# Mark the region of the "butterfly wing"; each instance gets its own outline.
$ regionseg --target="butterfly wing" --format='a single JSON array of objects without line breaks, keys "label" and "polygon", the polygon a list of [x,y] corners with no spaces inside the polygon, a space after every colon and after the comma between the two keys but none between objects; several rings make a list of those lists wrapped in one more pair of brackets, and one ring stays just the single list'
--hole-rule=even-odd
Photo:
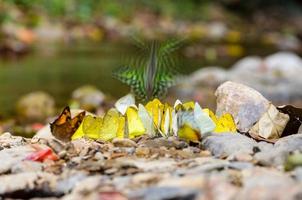
[{"label": "butterfly wing", "polygon": [[103,119],[102,126],[100,130],[99,140],[100,139],[105,141],[109,141],[116,137],[118,137],[117,136],[119,129],[120,118],[119,112],[115,109],[110,109],[106,114]]},{"label": "butterfly wing", "polygon": [[74,134],[79,127],[82,122],[85,115],[85,111],[82,112],[73,118],[71,118],[70,108],[68,107],[66,107],[60,115],[54,122],[50,124],[50,128],[53,135],[58,139],[66,142],[71,140],[72,135]]},{"label": "butterfly wing", "polygon": [[102,125],[103,119],[100,117],[94,117],[89,115],[85,117],[83,123],[83,131],[86,137],[87,136],[89,138],[96,139],[100,138],[100,132]]},{"label": "butterfly wing", "polygon": [[236,130],[237,128],[233,118],[231,114],[229,113],[225,113],[225,114],[221,116],[218,120],[219,122],[214,131],[215,132],[219,132],[217,133],[224,132],[236,132]]},{"label": "butterfly wing", "polygon": [[68,106],[64,108],[62,112],[59,116],[54,122],[50,124],[51,129],[52,129],[56,126],[62,125],[62,124],[66,123],[66,122],[71,120],[71,114],[69,106]]}]

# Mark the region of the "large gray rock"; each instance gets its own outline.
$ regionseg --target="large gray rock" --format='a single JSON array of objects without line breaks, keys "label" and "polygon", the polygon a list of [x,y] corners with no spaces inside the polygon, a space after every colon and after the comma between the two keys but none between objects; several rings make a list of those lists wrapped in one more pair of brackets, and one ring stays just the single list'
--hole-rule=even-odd
[{"label": "large gray rock", "polygon": [[209,94],[213,93],[213,88],[226,81],[231,81],[241,83],[251,87],[255,89],[268,99],[279,104],[283,104],[300,100],[302,96],[302,90],[300,89],[302,85],[302,80],[299,75],[302,74],[302,58],[295,54],[288,52],[279,52],[264,58],[257,56],[250,56],[240,59],[232,66],[230,70],[225,70],[218,67],[208,67],[202,68],[193,73],[179,84],[174,91],[178,98],[193,99],[203,102],[205,98],[209,103]]},{"label": "large gray rock", "polygon": [[260,152],[255,155],[255,159],[261,164],[266,165],[276,165],[274,166],[282,165],[289,154],[291,152],[298,151],[302,151],[302,134],[296,134],[279,139],[269,151],[264,151]]},{"label": "large gray rock", "polygon": [[217,98],[217,107],[216,114],[219,116],[225,113],[231,113],[237,125],[238,130],[242,132],[247,132],[260,118],[267,110],[269,108],[270,102],[265,98],[261,94],[255,90],[249,87],[242,84],[237,83],[228,81],[219,86],[216,91],[215,94]]},{"label": "large gray rock", "polygon": [[295,100],[301,98],[302,93],[299,89],[302,85],[302,81],[299,77],[302,72],[302,59],[295,54],[288,52],[279,52],[262,59],[259,57],[247,57],[240,60],[236,63],[234,65],[229,72],[229,80],[245,84],[252,87],[256,89],[267,98],[273,101],[278,102],[286,102]]},{"label": "large gray rock", "polygon": [[258,143],[254,140],[246,136],[240,134],[228,133],[224,133],[220,134],[213,134],[207,137],[202,141],[202,145],[204,149],[209,150],[214,156],[219,157],[226,157],[237,154],[254,154],[256,150],[257,151],[262,151],[262,150],[266,151],[272,147],[272,145],[268,143]]},{"label": "large gray rock", "polygon": [[261,57],[255,56],[250,56],[243,58],[237,61],[232,67],[232,72],[253,72],[257,71],[261,69],[260,66],[263,65],[263,59],[262,61]]},{"label": "large gray rock", "polygon": [[278,70],[283,76],[287,77],[291,77],[291,75],[295,75],[296,72],[302,70],[302,59],[297,55],[293,53],[289,52],[279,52],[269,56],[264,59],[265,65],[267,66],[268,70]]},{"label": "large gray rock", "polygon": [[224,69],[220,67],[207,67],[198,70],[191,74],[188,80],[189,84],[192,84],[196,86],[205,86],[216,87],[227,80],[228,72]]},{"label": "large gray rock", "polygon": [[36,91],[38,92],[33,92],[26,95],[20,98],[21,99],[17,102],[16,111],[19,117],[22,121],[31,122],[35,122],[39,121],[42,122],[46,119],[54,114],[55,108],[55,102],[53,97],[46,93],[41,91]]}]

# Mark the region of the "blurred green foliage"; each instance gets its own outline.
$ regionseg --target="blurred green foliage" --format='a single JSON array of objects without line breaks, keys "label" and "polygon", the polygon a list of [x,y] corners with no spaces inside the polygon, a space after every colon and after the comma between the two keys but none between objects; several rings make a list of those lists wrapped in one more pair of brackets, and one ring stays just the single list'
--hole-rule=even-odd
[{"label": "blurred green foliage", "polygon": [[[123,20],[126,20],[133,15],[134,12],[140,12],[150,11],[157,14],[176,18],[198,18],[202,17],[205,9],[204,8],[212,1],[206,0],[201,1],[197,0],[185,0],[187,1],[179,0],[136,0],[3,0],[0,4],[0,23],[6,20],[11,20],[9,10],[12,9],[17,9],[26,14],[30,18],[35,18],[41,15],[45,15],[53,19],[58,19],[81,23],[89,22],[100,16],[108,16],[117,17]],[[11,9],[2,9],[5,7]],[[37,23],[33,23],[34,26]]]},{"label": "blurred green foliage", "polygon": [[43,17],[47,17],[53,20],[62,20],[74,23],[82,23],[93,22],[103,16],[109,16],[116,17],[122,20],[128,20],[135,13],[149,11],[158,15],[170,17],[178,19],[188,19],[193,20],[204,19],[208,19],[209,10],[210,6],[214,4],[235,10],[237,12],[243,11],[247,15],[256,10],[270,6],[288,7],[288,5],[295,5],[300,3],[295,0],[288,0],[285,2],[281,0],[268,0],[266,1],[254,0],[177,0],[0,0],[0,23],[11,20],[13,20],[12,14],[10,13],[11,9],[21,11],[27,19],[24,19],[28,25],[35,26],[39,22],[39,18]]}]

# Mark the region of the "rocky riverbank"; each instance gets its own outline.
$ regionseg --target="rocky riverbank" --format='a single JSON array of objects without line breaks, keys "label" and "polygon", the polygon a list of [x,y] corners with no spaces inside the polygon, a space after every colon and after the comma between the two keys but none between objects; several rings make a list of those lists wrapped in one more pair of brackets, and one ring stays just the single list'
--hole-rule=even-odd
[{"label": "rocky riverbank", "polygon": [[[274,142],[263,140],[254,139],[247,134],[255,125],[256,121],[261,121],[272,104],[256,91],[243,85],[230,82],[226,82],[216,90],[217,100],[217,113],[223,113],[225,109],[233,115],[238,129],[241,133],[217,133],[203,134],[200,142],[194,143],[188,143],[176,137],[160,138],[151,138],[146,135],[133,139],[114,139],[110,142],[82,138],[66,143],[53,138],[47,126],[31,139],[11,135],[10,133],[5,133],[0,136],[0,158],[2,162],[0,169],[0,196],[4,198],[21,198],[76,199],[155,199],[281,199],[301,199],[302,193],[302,132],[292,133],[284,137],[271,134],[275,138]],[[275,129],[273,129],[268,133],[273,133]]]}]

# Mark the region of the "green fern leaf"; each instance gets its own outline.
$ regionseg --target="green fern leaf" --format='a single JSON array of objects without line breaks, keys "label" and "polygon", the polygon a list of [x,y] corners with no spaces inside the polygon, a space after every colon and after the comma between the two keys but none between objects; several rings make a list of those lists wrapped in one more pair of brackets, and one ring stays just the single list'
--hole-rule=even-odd
[{"label": "green fern leaf", "polygon": [[156,98],[162,99],[166,95],[168,88],[172,86],[175,82],[175,77],[177,73],[175,69],[176,64],[175,60],[172,55],[180,46],[183,42],[179,40],[172,40],[164,43],[160,45],[153,41],[150,45],[144,44],[141,40],[137,40],[137,45],[142,51],[134,58],[130,60],[128,66],[132,67],[123,67],[119,69],[114,73],[114,77],[126,84],[129,85],[132,91],[135,95],[137,99],[147,101],[151,99]]}]

